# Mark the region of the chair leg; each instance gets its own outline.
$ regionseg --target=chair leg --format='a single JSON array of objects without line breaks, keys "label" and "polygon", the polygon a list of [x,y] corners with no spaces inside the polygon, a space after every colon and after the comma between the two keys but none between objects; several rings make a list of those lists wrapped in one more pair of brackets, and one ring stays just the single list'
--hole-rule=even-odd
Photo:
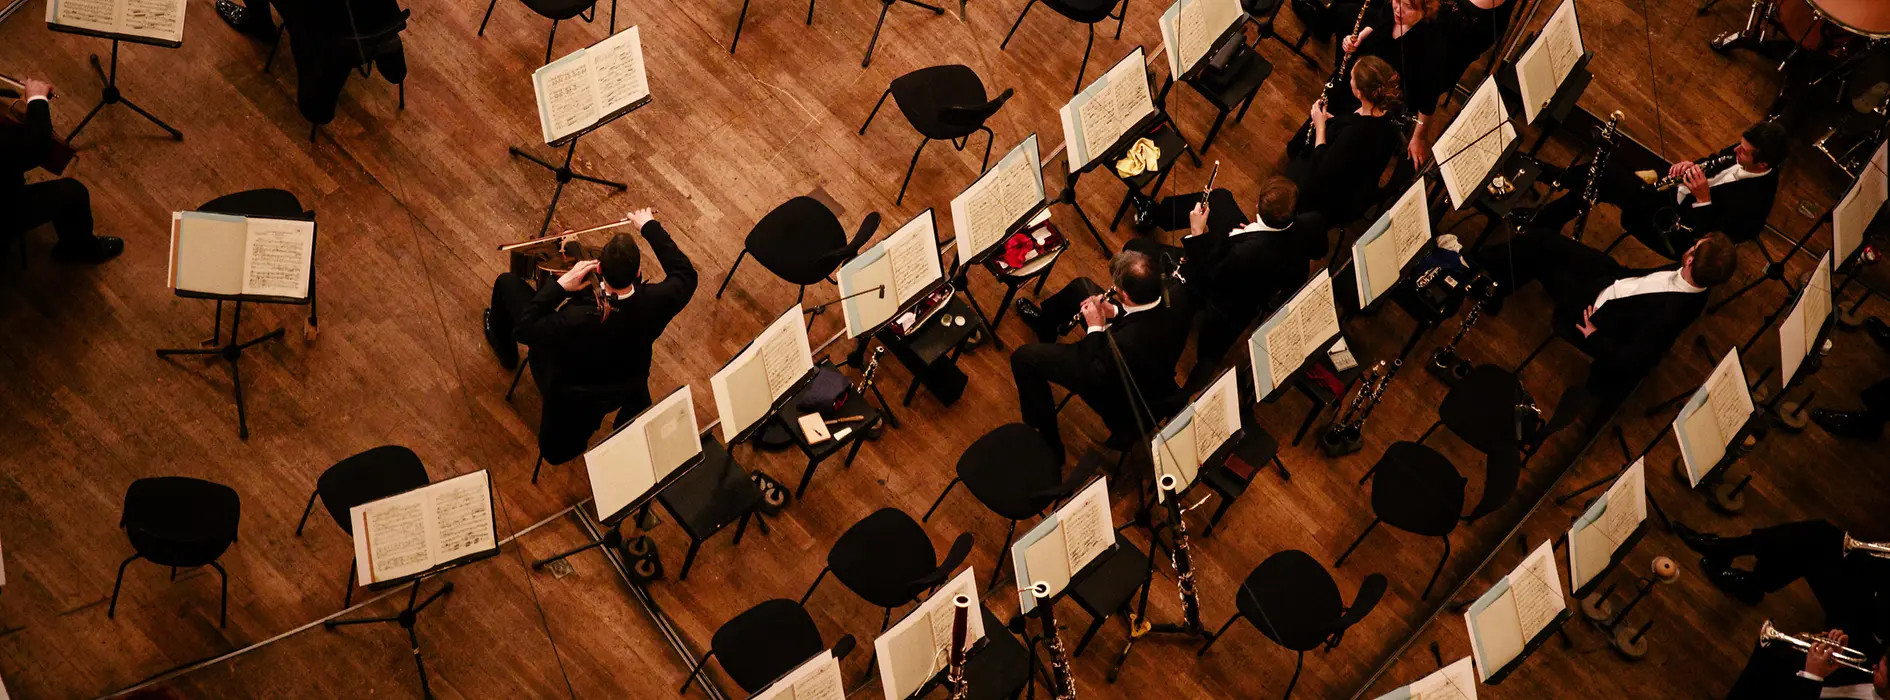
[{"label": "chair leg", "polygon": [[744,248],[733,265],[732,265],[723,282],[718,288],[716,294],[716,298],[721,298],[725,290],[739,266],[747,255],[748,251]]},{"label": "chair leg", "polygon": [[1204,153],[1210,148],[1219,131],[1222,127],[1229,113],[1225,110],[1220,110],[1205,137],[1201,151]]},{"label": "chair leg", "polygon": [[214,561],[209,564],[219,573],[221,584],[219,627],[226,627],[227,619],[227,604],[228,588],[227,573],[220,563]]},{"label": "chair leg", "polygon": [[537,483],[540,471],[544,462],[543,454],[540,454],[535,465],[533,473],[532,472],[531,482],[533,485]]},{"label": "chair leg", "polygon": [[955,477],[941,493],[932,505],[926,512],[922,518],[922,522],[927,522],[931,516],[946,497],[962,479]]},{"label": "chair leg", "polygon": [[1220,503],[1215,512],[1211,517],[1207,525],[1203,530],[1202,535],[1203,538],[1211,537],[1212,533],[1225,514],[1231,507],[1233,500],[1223,495]]},{"label": "chair leg", "polygon": [[814,16],[815,0],[810,0],[806,20],[806,25],[811,26]]},{"label": "chair leg", "polygon": [[491,0],[477,33],[478,36],[482,36],[485,29],[496,6],[497,0]]},{"label": "chair leg", "polygon": [[344,583],[344,609],[351,606],[352,593],[355,588],[355,582],[357,571],[357,563],[352,557],[350,560],[350,568]]},{"label": "chair leg", "polygon": [[739,15],[737,24],[731,44],[730,51],[732,56],[735,52],[744,23],[749,4],[749,0],[744,0],[742,8]]},{"label": "chair leg", "polygon": [[1237,614],[1230,617],[1222,627],[1212,634],[1197,652],[1197,657],[1203,656],[1218,640],[1240,617]]},{"label": "chair leg", "polygon": [[1427,600],[1432,589],[1450,555],[1451,547],[1449,538],[1447,536],[1443,538],[1445,545],[1443,554],[1436,567],[1421,596],[1421,600]]},{"label": "chair leg", "polygon": [[678,575],[679,581],[685,580],[702,543],[702,540],[696,540],[692,538],[691,546],[687,549],[683,562],[682,567]]},{"label": "chair leg", "polygon": [[547,46],[545,54],[544,63],[548,64],[551,60],[553,48],[555,43],[555,37],[558,25],[558,20],[553,20],[547,42]]},{"label": "chair leg", "polygon": [[903,198],[915,169],[920,156],[925,146],[929,143],[930,139],[922,137],[921,143],[915,151],[909,165],[908,170],[903,181],[895,203],[899,204],[903,202]]},{"label": "chair leg", "polygon": [[869,66],[872,55],[883,27],[886,16],[895,0],[881,0],[882,8],[862,60],[861,67],[865,68]]},{"label": "chair leg", "polygon": [[868,117],[858,131],[858,135],[863,135],[874,119],[877,113],[882,106],[885,100],[890,94],[890,88],[889,86],[876,103]]},{"label": "chair leg", "polygon": [[703,655],[694,665],[684,684],[678,689],[678,694],[685,693],[694,680],[701,672],[708,660],[713,654],[713,650],[703,653]]},{"label": "chair leg", "polygon": [[1302,670],[1303,664],[1304,652],[1297,652],[1296,659],[1295,669],[1292,676],[1289,681],[1289,684],[1283,696],[1283,700],[1290,699],[1292,692],[1296,685],[1297,680]]},{"label": "chair leg", "polygon": [[1017,521],[1011,519],[1005,540],[998,551],[998,562],[993,568],[993,573],[991,581],[987,586],[987,590],[995,588],[1004,566],[1008,559],[1007,555],[1014,537]]},{"label": "chair leg", "polygon": [[284,35],[284,25],[278,25],[275,41],[271,45],[270,51],[263,68],[263,73],[269,73],[280,48],[282,38]]},{"label": "chair leg", "polygon": [[1376,527],[1381,522],[1379,518],[1375,518],[1368,526],[1340,556],[1335,562],[1334,567],[1336,568],[1342,566],[1344,562],[1356,549],[1362,542]]},{"label": "chair leg", "polygon": [[140,555],[134,554],[122,562],[115,581],[114,588],[110,604],[108,608],[108,619],[115,617],[115,608],[119,595],[122,584],[122,580],[126,567],[133,561],[140,558]]},{"label": "chair leg", "polygon": [[521,361],[515,372],[514,377],[505,395],[505,400],[509,402],[513,396],[517,386],[529,363],[529,356]]},{"label": "chair leg", "polygon": [[405,105],[405,85],[404,79],[397,85],[398,99],[398,110],[404,111]]},{"label": "chair leg", "polygon": [[1119,8],[1119,13],[1116,18],[1118,19],[1118,27],[1115,34],[1115,39],[1120,41],[1123,22],[1125,21],[1128,7],[1128,0],[1121,0],[1121,4]]},{"label": "chair leg", "polygon": [[981,161],[981,168],[980,173],[981,175],[988,170],[988,161],[995,135],[993,131],[987,126],[981,126],[980,130],[984,131],[987,135],[987,145]]},{"label": "chair leg", "polygon": [[1072,657],[1080,657],[1089,643],[1102,625],[1102,617],[1092,618],[1092,621],[1082,636],[1077,643],[1072,653]]},{"label": "chair leg", "polygon": [[1423,444],[1426,439],[1432,434],[1433,434],[1438,427],[1442,425],[1442,421],[1440,418],[1430,426],[1421,436],[1417,442],[1419,444]]},{"label": "chair leg", "polygon": [[1000,50],[1005,50],[1009,41],[1015,33],[1028,13],[1031,8],[1036,4],[1037,0],[1028,0],[1026,5],[1000,45]]},{"label": "chair leg", "polygon": [[298,537],[302,535],[304,526],[312,510],[319,492],[312,492],[294,535]]},{"label": "chair leg", "polygon": [[1079,65],[1079,73],[1077,77],[1075,86],[1072,92],[1073,96],[1080,93],[1086,72],[1087,62],[1092,50],[1094,41],[1094,24],[1086,25],[1088,36],[1085,51],[1083,55],[1082,61]]},{"label": "chair leg", "polygon": [[824,567],[804,594],[799,603],[804,606],[820,583],[824,580],[825,575],[829,572],[829,568]]}]

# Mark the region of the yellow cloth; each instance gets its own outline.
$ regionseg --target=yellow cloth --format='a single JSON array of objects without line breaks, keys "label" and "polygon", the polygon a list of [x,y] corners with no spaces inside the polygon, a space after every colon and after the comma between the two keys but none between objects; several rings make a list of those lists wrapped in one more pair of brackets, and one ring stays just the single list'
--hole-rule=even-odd
[{"label": "yellow cloth", "polygon": [[1159,168],[1160,150],[1149,138],[1140,138],[1131,147],[1123,159],[1119,160],[1115,166],[1118,175],[1123,178],[1131,178],[1147,172],[1155,171]]}]

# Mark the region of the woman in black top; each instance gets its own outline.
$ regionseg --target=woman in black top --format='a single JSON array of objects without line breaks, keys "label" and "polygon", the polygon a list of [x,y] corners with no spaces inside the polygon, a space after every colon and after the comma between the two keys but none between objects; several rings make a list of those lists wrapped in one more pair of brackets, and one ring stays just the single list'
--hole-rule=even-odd
[{"label": "woman in black top", "polygon": [[[1448,29],[1439,17],[1439,0],[1371,0],[1360,33],[1342,38],[1337,59],[1343,61],[1344,53],[1357,52],[1360,57],[1373,56],[1383,60],[1401,79],[1402,94],[1406,105],[1416,114],[1416,125],[1409,139],[1407,150],[1416,166],[1422,168],[1430,159],[1431,115],[1453,83],[1455,76],[1451,71]],[[1356,106],[1350,95],[1336,89],[1327,111],[1344,115]],[[1343,18],[1357,17],[1358,5],[1335,5],[1335,16]]]},{"label": "woman in black top", "polygon": [[1449,52],[1451,68],[1448,73],[1453,83],[1459,83],[1470,66],[1494,45],[1507,29],[1513,5],[1509,0],[1451,0]]},{"label": "woman in black top", "polygon": [[1288,173],[1300,186],[1301,211],[1319,211],[1333,227],[1346,227],[1368,206],[1388,165],[1397,155],[1405,140],[1389,114],[1400,106],[1399,75],[1383,60],[1370,55],[1359,58],[1352,70],[1351,85],[1346,92],[1354,109],[1334,116],[1324,104],[1315,103],[1310,114],[1314,145],[1288,164]]}]

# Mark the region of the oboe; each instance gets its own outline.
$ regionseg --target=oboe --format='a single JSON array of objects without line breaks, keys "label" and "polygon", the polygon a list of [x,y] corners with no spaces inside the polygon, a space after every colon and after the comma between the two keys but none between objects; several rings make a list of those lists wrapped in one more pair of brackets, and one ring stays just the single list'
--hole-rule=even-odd
[{"label": "oboe", "polygon": [[1032,585],[1031,592],[1035,597],[1052,674],[1052,699],[1057,700],[1076,700],[1074,679],[1069,664],[1069,656],[1060,636],[1055,619],[1049,584],[1039,580]]},{"label": "oboe", "polygon": [[1171,553],[1171,562],[1177,573],[1177,587],[1184,614],[1185,631],[1191,634],[1199,633],[1203,628],[1201,623],[1198,593],[1195,585],[1189,537],[1184,516],[1185,510],[1180,502],[1181,495],[1178,481],[1173,474],[1165,474],[1160,477],[1159,487],[1168,494],[1168,501],[1174,524],[1174,546]]},{"label": "oboe", "polygon": [[[1334,88],[1344,84],[1349,84],[1349,72],[1356,52],[1356,46],[1354,51],[1346,52],[1341,56],[1332,74],[1322,89],[1318,104],[1328,104],[1328,98]],[[1371,3],[1367,0],[1362,2],[1352,31],[1348,36],[1359,36],[1363,28],[1363,24]],[[1309,122],[1304,146],[1309,147],[1314,143],[1316,130]],[[1360,42],[1364,41],[1361,35]]]},{"label": "oboe", "polygon": [[1588,216],[1599,199],[1599,184],[1604,174],[1609,156],[1617,143],[1619,122],[1623,116],[1622,111],[1616,110],[1610,116],[1600,135],[1595,156],[1591,165],[1588,181],[1583,193],[1579,211],[1571,235],[1575,240],[1581,240]]},{"label": "oboe", "polygon": [[[1736,154],[1728,153],[1711,157],[1695,162],[1704,172],[1714,172],[1725,167],[1736,158]],[[1655,181],[1652,186],[1657,191],[1665,192],[1670,191],[1684,183],[1685,178],[1684,174],[1667,176]]]},{"label": "oboe", "polygon": [[970,697],[965,675],[965,662],[971,599],[965,595],[958,595],[953,600],[952,640],[947,673],[947,682],[951,689],[950,700],[966,700]]}]

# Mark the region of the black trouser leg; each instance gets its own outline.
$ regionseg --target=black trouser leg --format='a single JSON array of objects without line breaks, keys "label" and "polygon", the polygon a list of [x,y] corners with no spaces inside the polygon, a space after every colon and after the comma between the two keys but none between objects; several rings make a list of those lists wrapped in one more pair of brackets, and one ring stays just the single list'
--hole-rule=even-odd
[{"label": "black trouser leg", "polygon": [[511,337],[516,321],[522,314],[536,292],[524,278],[511,272],[504,272],[495,279],[490,302],[492,313],[492,324],[496,334],[506,337]]},{"label": "black trouser leg", "polygon": [[49,222],[54,226],[61,246],[88,246],[94,244],[93,221],[88,188],[83,184],[69,177],[25,185],[9,206],[10,212],[0,214],[7,217],[4,228],[22,232]]},{"label": "black trouser leg", "polygon": [[1035,343],[1022,346],[1013,352],[1010,359],[1014,382],[1018,391],[1020,410],[1023,422],[1038,430],[1050,444],[1057,461],[1061,463],[1064,452],[1059,429],[1057,412],[1051,389],[1052,383],[1070,387],[1074,382],[1073,374],[1079,370],[1069,359],[1068,349],[1055,344]]},{"label": "black trouser leg", "polygon": [[1200,314],[1200,323],[1197,338],[1195,363],[1190,373],[1185,391],[1189,392],[1204,387],[1214,379],[1223,365],[1223,361],[1238,339],[1240,333],[1251,319],[1245,320],[1231,317],[1212,305],[1204,305]]},{"label": "black trouser leg", "polygon": [[[1157,205],[1154,221],[1156,227],[1166,231],[1184,231],[1190,228],[1190,212],[1202,199],[1200,192],[1166,197]],[[1208,230],[1220,232],[1230,231],[1247,222],[1247,218],[1230,191],[1223,188],[1217,188],[1208,197],[1209,209]]]},{"label": "black trouser leg", "polygon": [[1103,289],[1087,278],[1078,277],[1067,284],[1057,292],[1039,302],[1039,308],[1042,312],[1041,325],[1036,327],[1041,339],[1056,335],[1056,330],[1062,328],[1080,311],[1081,303],[1087,298],[1103,293]]}]

